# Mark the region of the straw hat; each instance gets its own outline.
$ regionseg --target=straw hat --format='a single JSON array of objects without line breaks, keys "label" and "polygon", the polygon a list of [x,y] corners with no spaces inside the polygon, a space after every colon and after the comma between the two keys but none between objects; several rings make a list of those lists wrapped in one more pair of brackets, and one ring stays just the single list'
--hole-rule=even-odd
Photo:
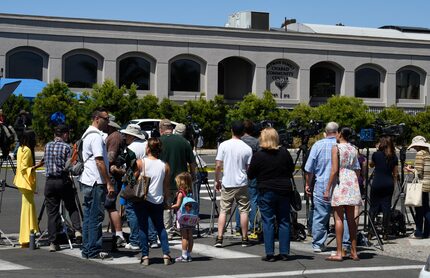
[{"label": "straw hat", "polygon": [[120,131],[121,133],[130,135],[138,138],[143,140],[146,139],[145,133],[141,130],[140,126],[136,124],[130,124],[126,127],[127,128]]},{"label": "straw hat", "polygon": [[415,136],[412,140],[412,142],[408,149],[415,147],[421,147],[428,148],[430,151],[430,144],[427,143],[426,139],[422,136]]}]

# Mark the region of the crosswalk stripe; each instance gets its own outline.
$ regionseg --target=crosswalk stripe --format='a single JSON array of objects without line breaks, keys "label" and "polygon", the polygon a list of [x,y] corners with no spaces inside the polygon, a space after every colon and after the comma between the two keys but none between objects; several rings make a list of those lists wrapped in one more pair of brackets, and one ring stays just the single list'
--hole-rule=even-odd
[{"label": "crosswalk stripe", "polygon": [[20,270],[31,269],[27,267],[22,265],[16,264],[3,260],[0,259],[0,271]]},{"label": "crosswalk stripe", "polygon": [[[223,248],[223,249],[218,248],[208,245],[204,244],[194,243],[193,248],[193,252],[202,256],[210,257],[218,259],[231,259],[248,258],[261,257],[259,256],[243,252],[235,251]],[[174,243],[175,245],[170,247],[173,249],[180,250],[182,250],[181,244],[181,240],[171,240],[173,241],[169,241],[169,243]]]}]

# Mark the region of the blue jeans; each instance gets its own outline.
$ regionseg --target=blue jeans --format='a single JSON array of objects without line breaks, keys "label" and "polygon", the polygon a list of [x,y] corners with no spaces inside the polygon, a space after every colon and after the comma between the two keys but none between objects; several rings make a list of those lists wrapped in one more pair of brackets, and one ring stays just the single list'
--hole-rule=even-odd
[{"label": "blue jeans", "polygon": [[260,210],[263,226],[263,230],[265,250],[266,255],[274,255],[274,237],[275,229],[274,225],[276,220],[278,224],[279,252],[283,255],[288,255],[290,251],[290,210],[289,195],[281,195],[272,191],[260,192],[258,196],[258,203]]},{"label": "blue jeans", "polygon": [[[249,223],[249,229],[247,229],[251,232],[253,232],[256,213],[257,211],[257,202],[258,194],[256,178],[248,182],[248,190],[250,202]],[[236,211],[235,217],[236,225],[235,230],[238,231],[241,229],[240,220],[240,213],[238,209]]]},{"label": "blue jeans", "polygon": [[133,207],[137,217],[139,224],[139,230],[140,242],[141,242],[140,246],[142,250],[142,256],[148,256],[149,252],[148,243],[148,219],[150,218],[153,222],[155,229],[156,230],[161,242],[162,251],[164,255],[169,255],[170,252],[168,240],[167,233],[164,226],[163,219],[163,204],[154,204],[147,201],[142,201],[144,202],[133,203]]},{"label": "blue jeans", "polygon": [[102,225],[104,218],[104,204],[107,192],[106,185],[99,185],[90,186],[80,183],[80,187],[83,197],[83,212],[82,235],[83,242],[82,247],[82,257],[87,258],[96,257],[102,250]]},{"label": "blue jeans", "polygon": [[133,207],[132,202],[125,200],[125,208],[128,224],[128,225],[130,229],[129,243],[133,245],[134,246],[140,246],[139,229],[139,225],[138,220]]},{"label": "blue jeans", "polygon": [[321,198],[313,197],[314,205],[313,217],[312,226],[312,238],[313,236],[312,245],[313,248],[322,248],[325,246],[325,242],[327,238],[328,232],[327,228],[329,223],[331,210],[331,204],[320,199]]},{"label": "blue jeans", "polygon": [[155,227],[151,218],[148,218],[148,240],[150,244],[153,243],[157,243],[157,230],[156,232]]}]

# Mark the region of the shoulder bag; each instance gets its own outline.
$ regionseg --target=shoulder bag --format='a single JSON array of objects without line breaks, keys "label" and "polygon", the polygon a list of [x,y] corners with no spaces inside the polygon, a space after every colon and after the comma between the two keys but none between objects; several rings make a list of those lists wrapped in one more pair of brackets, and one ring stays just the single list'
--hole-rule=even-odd
[{"label": "shoulder bag", "polygon": [[138,202],[146,200],[148,193],[151,178],[146,176],[145,173],[145,163],[143,158],[142,161],[142,167],[143,169],[135,183],[129,182],[121,192],[120,196],[127,200],[134,202]]},{"label": "shoulder bag", "polygon": [[416,169],[414,173],[414,178],[411,183],[407,183],[406,194],[405,202],[405,206],[416,207],[421,207],[422,205],[422,183],[419,181]]}]

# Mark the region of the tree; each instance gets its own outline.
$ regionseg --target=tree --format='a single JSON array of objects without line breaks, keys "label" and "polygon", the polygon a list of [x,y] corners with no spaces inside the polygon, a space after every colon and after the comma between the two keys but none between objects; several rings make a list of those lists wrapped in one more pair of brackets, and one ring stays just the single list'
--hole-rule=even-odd
[{"label": "tree", "polygon": [[50,123],[50,118],[53,113],[58,112],[62,112],[66,117],[65,124],[69,125],[75,132],[72,137],[72,139],[80,136],[80,132],[83,128],[88,120],[88,114],[83,114],[79,109],[80,105],[75,93],[74,93],[68,88],[67,84],[56,79],[51,83],[49,84],[36,96],[33,108],[33,127],[38,137],[40,143],[45,143],[52,139],[53,133],[53,124]]},{"label": "tree", "polygon": [[5,116],[6,119],[6,123],[13,126],[16,118],[18,117],[20,111],[23,110],[30,111],[31,106],[31,102],[27,99],[24,98],[21,94],[17,96],[13,94],[11,94],[6,100],[1,107]]},{"label": "tree", "polygon": [[358,131],[362,128],[366,127],[373,123],[375,117],[372,113],[368,112],[368,107],[363,102],[363,100],[358,98],[345,96],[334,96],[329,98],[326,104],[324,104],[316,108],[321,120],[325,123],[332,121],[336,122],[341,126],[347,126],[357,131]]},{"label": "tree", "polygon": [[149,94],[138,100],[138,104],[137,109],[132,109],[131,112],[133,116],[132,118],[159,118],[160,116],[160,108],[159,101],[157,97],[151,94]]},{"label": "tree", "polygon": [[412,133],[410,137],[416,136],[419,135],[423,136],[427,139],[429,140],[430,138],[430,108],[428,105],[424,111],[417,114],[416,115],[413,120],[411,124]]}]

